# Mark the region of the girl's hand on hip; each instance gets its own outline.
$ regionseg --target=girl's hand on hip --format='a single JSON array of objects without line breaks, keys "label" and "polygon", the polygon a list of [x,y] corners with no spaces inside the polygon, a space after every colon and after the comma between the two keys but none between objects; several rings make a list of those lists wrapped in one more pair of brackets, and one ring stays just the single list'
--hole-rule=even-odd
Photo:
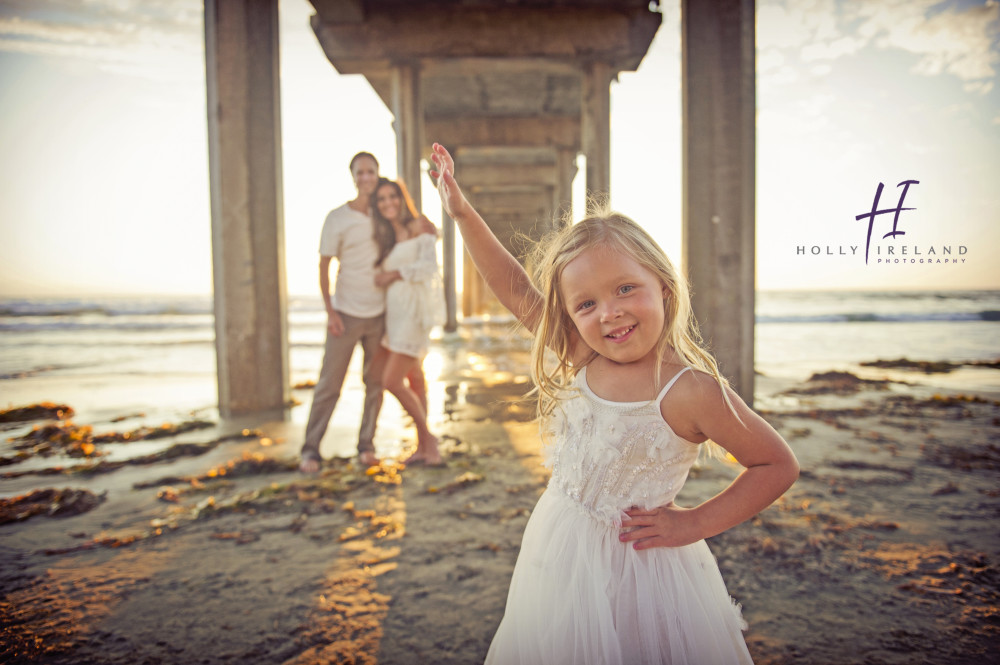
[{"label": "girl's hand on hip", "polygon": [[677,506],[672,503],[649,510],[631,508],[625,511],[626,517],[622,523],[622,530],[619,535],[620,541],[624,543],[632,542],[635,550],[642,550],[657,547],[678,547],[691,544],[702,539],[698,532],[696,514],[690,509]]}]

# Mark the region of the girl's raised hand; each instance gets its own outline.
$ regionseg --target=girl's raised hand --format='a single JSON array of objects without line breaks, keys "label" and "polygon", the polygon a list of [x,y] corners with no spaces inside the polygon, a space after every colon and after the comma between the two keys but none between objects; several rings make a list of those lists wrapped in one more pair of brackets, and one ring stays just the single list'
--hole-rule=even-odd
[{"label": "girl's raised hand", "polygon": [[447,171],[454,175],[454,160],[445,147],[436,142],[432,144],[432,151],[431,158],[434,163],[435,167],[430,170],[430,174],[434,179],[439,179],[442,173]]},{"label": "girl's raised hand", "polygon": [[640,550],[656,547],[679,547],[699,541],[704,537],[698,531],[695,515],[690,509],[682,508],[672,503],[649,510],[634,508],[625,511],[627,518],[623,520],[619,538],[622,543],[634,542],[633,548]]},{"label": "girl's raised hand", "polygon": [[530,330],[535,331],[540,309],[541,296],[532,284],[524,268],[495,235],[488,225],[465,198],[454,177],[454,160],[447,150],[436,142],[433,146],[431,158],[435,166],[429,173],[437,179],[437,188],[446,214],[454,219],[476,268],[502,304],[510,311]]},{"label": "girl's raised hand", "polygon": [[436,167],[430,171],[430,175],[437,180],[437,188],[446,214],[455,219],[466,213],[470,206],[461,191],[454,177],[454,160],[448,151],[441,144],[433,143],[431,159]]}]

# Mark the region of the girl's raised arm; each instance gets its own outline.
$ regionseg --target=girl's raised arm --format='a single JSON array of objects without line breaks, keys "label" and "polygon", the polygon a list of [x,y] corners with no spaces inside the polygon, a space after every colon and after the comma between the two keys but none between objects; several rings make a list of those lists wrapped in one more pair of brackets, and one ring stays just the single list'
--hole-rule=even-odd
[{"label": "girl's raised arm", "polygon": [[459,227],[466,246],[478,270],[501,303],[517,317],[525,327],[534,332],[537,324],[542,297],[519,262],[502,245],[479,214],[465,198],[454,177],[454,160],[448,151],[436,142],[431,157],[436,167],[430,174],[437,179],[437,188],[446,213],[455,220]]}]

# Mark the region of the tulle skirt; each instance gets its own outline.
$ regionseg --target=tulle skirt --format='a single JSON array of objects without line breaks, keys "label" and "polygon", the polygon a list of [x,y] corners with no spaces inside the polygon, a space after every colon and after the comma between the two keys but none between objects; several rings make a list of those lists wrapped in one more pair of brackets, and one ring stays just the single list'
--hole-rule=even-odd
[{"label": "tulle skirt", "polygon": [[742,634],[746,625],[726,589],[715,559],[704,541],[680,548],[656,548],[640,551],[618,540],[618,528],[594,520],[582,507],[552,487],[543,493],[526,527],[511,582],[505,613],[486,658],[486,664],[633,665],[659,663],[698,665],[724,665],[752,662]]}]

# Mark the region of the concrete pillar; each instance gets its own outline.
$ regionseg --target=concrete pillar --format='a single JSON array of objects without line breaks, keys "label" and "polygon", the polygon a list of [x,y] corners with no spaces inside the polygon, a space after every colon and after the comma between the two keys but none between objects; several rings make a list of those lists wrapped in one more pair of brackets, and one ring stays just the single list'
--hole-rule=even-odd
[{"label": "concrete pillar", "polygon": [[752,404],[754,379],[755,215],[755,91],[754,0],[682,0],[683,207],[684,264],[692,284],[694,312],[722,370],[745,401]]},{"label": "concrete pillar", "polygon": [[490,292],[488,287],[478,271],[467,249],[463,249],[463,287],[462,292],[463,296],[462,309],[464,318],[484,314],[484,304]]},{"label": "concrete pillar", "polygon": [[286,407],[289,397],[286,287],[285,283],[279,81],[278,8],[277,0],[205,0],[205,29],[214,296],[219,407],[222,416]]},{"label": "concrete pillar", "polygon": [[586,157],[586,185],[587,195],[610,195],[610,83],[615,74],[608,64],[601,62],[591,62],[584,66],[582,82],[581,119],[582,149]]},{"label": "concrete pillar", "polygon": [[394,127],[396,135],[397,159],[397,174],[403,179],[418,210],[421,210],[421,197],[420,166],[422,139],[423,115],[420,86],[420,72],[418,66],[411,64],[396,64],[392,70],[392,111],[394,115]]},{"label": "concrete pillar", "polygon": [[567,148],[559,148],[557,152],[556,175],[556,184],[554,188],[554,203],[553,207],[556,215],[555,224],[560,225],[567,221],[572,219],[572,184],[576,174],[576,155],[574,151]]}]

